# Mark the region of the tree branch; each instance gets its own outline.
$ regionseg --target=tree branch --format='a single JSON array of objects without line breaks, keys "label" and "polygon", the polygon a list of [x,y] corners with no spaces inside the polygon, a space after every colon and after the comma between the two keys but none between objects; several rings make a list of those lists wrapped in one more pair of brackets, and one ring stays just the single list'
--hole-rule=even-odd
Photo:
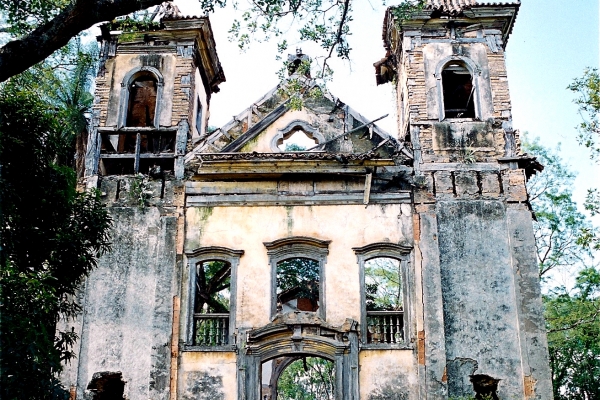
[{"label": "tree branch", "polygon": [[339,24],[335,42],[332,45],[327,56],[323,61],[322,76],[325,76],[325,71],[327,64],[328,59],[330,59],[335,48],[340,42],[342,37],[343,29],[349,8],[350,0],[345,0],[341,19]]},{"label": "tree branch", "polygon": [[71,38],[99,22],[111,20],[118,16],[123,15],[155,5],[161,4],[163,0],[77,0],[68,6],[52,20],[36,29],[21,39],[14,40],[0,48],[0,83],[42,61],[55,51],[66,45]]}]

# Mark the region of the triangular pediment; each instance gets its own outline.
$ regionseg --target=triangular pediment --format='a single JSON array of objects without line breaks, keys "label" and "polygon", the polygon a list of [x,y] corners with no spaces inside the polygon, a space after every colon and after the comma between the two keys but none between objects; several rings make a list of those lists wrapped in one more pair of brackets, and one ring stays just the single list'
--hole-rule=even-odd
[{"label": "triangular pediment", "polygon": [[[409,159],[411,155],[403,144],[343,102],[326,92],[319,96],[304,95],[302,99],[302,107],[292,107],[288,96],[281,89],[285,82],[269,92],[226,124],[199,141],[194,149],[185,157],[189,162],[201,154],[226,154],[239,153],[242,158],[246,153],[264,157],[282,158],[291,153],[298,157],[312,157],[306,152],[332,155],[341,155],[352,158],[362,155],[368,154],[370,158],[391,158],[399,156]],[[299,138],[303,145],[296,145],[294,140]]]}]

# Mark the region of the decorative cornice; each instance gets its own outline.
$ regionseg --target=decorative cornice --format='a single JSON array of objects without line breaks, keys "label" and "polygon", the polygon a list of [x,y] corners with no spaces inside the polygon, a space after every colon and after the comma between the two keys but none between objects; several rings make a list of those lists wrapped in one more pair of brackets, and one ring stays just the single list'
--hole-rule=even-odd
[{"label": "decorative cornice", "polygon": [[265,247],[270,251],[275,250],[282,247],[293,245],[300,245],[309,246],[321,249],[328,249],[328,247],[331,242],[330,240],[322,240],[314,238],[303,236],[294,236],[291,237],[280,239],[270,242],[264,242]]},{"label": "decorative cornice", "polygon": [[380,254],[384,253],[388,253],[391,255],[397,254],[404,255],[408,254],[414,249],[410,246],[407,246],[394,243],[386,242],[377,242],[360,247],[356,247],[352,248],[356,255],[368,256],[376,253]]},{"label": "decorative cornice", "polygon": [[244,250],[236,250],[218,246],[208,246],[206,247],[201,247],[185,253],[188,258],[201,258],[204,256],[216,257],[229,258],[239,258],[244,254]]}]

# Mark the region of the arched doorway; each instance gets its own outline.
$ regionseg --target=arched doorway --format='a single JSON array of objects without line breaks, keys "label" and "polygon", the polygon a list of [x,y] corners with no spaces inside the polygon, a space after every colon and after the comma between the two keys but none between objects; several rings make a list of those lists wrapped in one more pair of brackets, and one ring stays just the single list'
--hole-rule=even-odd
[{"label": "arched doorway", "polygon": [[284,356],[262,362],[262,383],[261,400],[335,400],[335,363],[328,359],[321,357],[293,355],[295,356]]},{"label": "arched doorway", "polygon": [[[327,361],[315,361],[321,366],[329,365],[334,380],[332,397],[322,397],[322,400],[359,400],[358,373],[358,322],[348,319],[342,326],[332,326],[313,313],[299,311],[277,316],[273,322],[261,328],[248,331],[244,336],[246,340],[241,343],[238,359],[238,400],[265,400],[264,395],[273,397],[272,392],[263,393],[263,383],[271,382],[272,376],[280,384],[282,374],[296,362],[300,361],[298,368],[304,369],[304,358],[307,362],[307,370],[309,360],[314,359]],[[273,367],[278,369],[273,376]],[[263,367],[272,369],[267,371]]]}]

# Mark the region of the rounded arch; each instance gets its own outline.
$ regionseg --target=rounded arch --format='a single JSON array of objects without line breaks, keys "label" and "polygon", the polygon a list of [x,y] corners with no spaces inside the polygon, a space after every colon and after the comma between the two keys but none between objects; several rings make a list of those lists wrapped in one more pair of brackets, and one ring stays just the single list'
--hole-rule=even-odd
[{"label": "rounded arch", "polygon": [[[409,246],[387,242],[377,242],[353,248],[356,255],[359,268],[360,293],[361,301],[361,317],[360,322],[361,338],[363,345],[379,347],[384,346],[396,348],[403,348],[407,346],[411,333],[411,327],[410,323],[412,310],[413,297],[410,285],[411,279],[410,256],[413,248]],[[400,290],[402,309],[381,311],[367,310],[367,281],[365,269],[368,262],[380,258],[392,259],[398,262]],[[378,339],[370,342],[370,334],[368,317],[377,319],[384,324],[392,324],[392,328],[396,329],[393,336],[388,336],[386,340]],[[394,314],[390,315],[385,316],[386,311]],[[384,318],[394,318],[389,321]],[[388,329],[390,335],[393,331]],[[380,325],[377,321],[374,325]]]},{"label": "rounded arch", "polygon": [[441,73],[450,63],[457,62],[462,62],[469,71],[472,76],[477,76],[481,75],[482,69],[470,58],[456,55],[452,55],[441,60],[438,64],[435,71],[435,75],[436,79],[441,80]]},{"label": "rounded arch", "polygon": [[400,260],[405,259],[408,254],[412,251],[412,247],[394,243],[386,242],[376,242],[360,247],[354,247],[353,249],[356,255],[360,257],[362,260],[367,261],[374,258],[381,257],[387,257]]},{"label": "rounded arch", "polygon": [[319,264],[319,297],[318,302],[319,306],[316,312],[322,318],[326,318],[325,278],[325,268],[328,252],[329,240],[324,240],[302,236],[294,236],[276,240],[271,242],[264,242],[271,267],[271,315],[274,316],[278,314],[277,303],[277,281],[278,263],[285,260],[296,258],[303,258],[315,261]]},{"label": "rounded arch", "polygon": [[472,102],[472,108],[465,113],[473,115],[463,118],[472,118],[481,119],[480,91],[482,70],[480,66],[474,61],[471,58],[457,55],[453,55],[443,59],[437,64],[434,75],[436,79],[436,84],[438,92],[439,118],[440,121],[446,118],[460,118],[460,116],[454,116],[453,113],[446,109],[446,100],[444,97],[444,91],[443,72],[452,64],[458,64],[465,68],[470,73],[472,87],[468,96],[466,107],[467,111],[469,108],[468,104]]},{"label": "rounded arch", "polygon": [[118,128],[126,127],[128,115],[130,99],[130,90],[131,86],[135,80],[144,75],[149,75],[156,79],[156,97],[154,113],[154,117],[152,122],[154,127],[158,128],[160,119],[162,98],[164,85],[164,77],[157,68],[150,66],[138,66],[127,72],[121,82],[121,90],[119,104]]},{"label": "rounded arch", "polygon": [[132,83],[138,76],[145,72],[150,73],[156,77],[157,81],[157,85],[161,86],[164,85],[164,77],[157,68],[150,66],[139,66],[141,67],[136,67],[127,72],[124,77],[121,83],[121,87],[126,87]]},{"label": "rounded arch", "polygon": [[282,357],[287,357],[293,360],[306,356],[322,358],[332,362],[335,369],[335,389],[337,398],[348,400],[359,400],[358,363],[358,340],[357,321],[350,320],[338,327],[333,327],[320,318],[301,313],[297,315],[278,318],[264,327],[248,331],[246,335],[245,352],[240,353],[240,360],[246,367],[238,375],[238,397],[250,400],[260,400],[261,367],[263,363]]},{"label": "rounded arch", "polygon": [[228,332],[229,332],[228,339],[229,345],[235,344],[235,327],[237,283],[237,270],[240,259],[245,252],[242,250],[237,250],[219,246],[206,246],[185,252],[188,265],[188,294],[186,324],[186,341],[188,345],[194,345],[194,315],[197,285],[197,278],[196,269],[199,264],[209,261],[220,261],[228,264],[230,269],[229,273],[230,279],[230,284],[229,288],[230,296]]}]

